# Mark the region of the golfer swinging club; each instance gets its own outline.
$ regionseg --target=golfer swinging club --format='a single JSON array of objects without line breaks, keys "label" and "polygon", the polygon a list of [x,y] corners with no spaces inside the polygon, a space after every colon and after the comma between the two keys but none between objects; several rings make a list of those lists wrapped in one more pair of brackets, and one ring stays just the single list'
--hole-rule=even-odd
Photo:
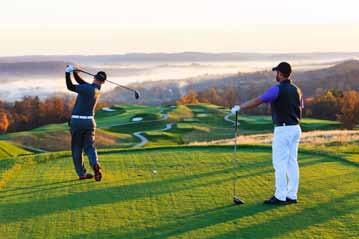
[{"label": "golfer swinging club", "polygon": [[[99,72],[94,76],[94,80],[92,84],[86,82],[78,75],[77,70],[73,65],[68,65],[65,71],[67,89],[78,94],[76,100],[72,113],[70,124],[70,129],[72,138],[71,143],[72,156],[76,172],[80,180],[86,179],[90,179],[94,177],[96,181],[101,181],[102,175],[100,166],[98,162],[98,156],[94,144],[96,123],[94,119],[95,108],[99,98],[101,86],[106,81],[106,74],[103,72]],[[86,171],[82,155],[84,150],[87,155],[90,163],[90,164],[94,171],[94,176]],[[78,84],[74,85],[71,80],[71,73],[73,73],[75,79]]]},{"label": "golfer swinging club", "polygon": [[243,104],[232,107],[232,113],[256,107],[263,103],[271,103],[272,117],[274,127],[274,136],[272,144],[272,159],[275,172],[275,195],[269,199],[264,201],[265,204],[273,204],[271,205],[297,203],[297,196],[299,180],[299,168],[297,160],[298,149],[301,133],[301,129],[299,125],[303,106],[303,100],[301,92],[299,88],[293,84],[289,78],[292,72],[290,64],[283,62],[271,70],[276,71],[276,79],[279,84],[273,86],[262,95]]}]

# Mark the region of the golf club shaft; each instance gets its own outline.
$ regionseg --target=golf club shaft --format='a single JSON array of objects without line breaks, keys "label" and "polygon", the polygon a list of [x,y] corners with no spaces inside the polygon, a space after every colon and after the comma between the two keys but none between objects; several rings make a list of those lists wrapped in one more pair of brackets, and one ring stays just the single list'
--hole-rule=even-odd
[{"label": "golf club shaft", "polygon": [[[136,90],[130,88],[119,84],[109,80],[106,80],[106,82],[108,82],[120,87],[128,90],[134,92],[136,92]],[[79,69],[77,71],[93,76],[95,76],[95,75],[86,71]]]},{"label": "golf club shaft", "polygon": [[[234,147],[234,168],[235,166],[234,170],[236,170],[236,166],[237,160],[236,158],[237,154],[237,138],[238,122],[238,112],[237,110],[235,117],[235,130]],[[235,198],[236,194],[236,186],[237,176],[235,172],[235,177],[233,183],[233,195]]]},{"label": "golf club shaft", "polygon": [[96,76],[95,75],[86,71],[79,69],[75,70],[79,72],[81,72],[92,76]]},{"label": "golf club shaft", "polygon": [[108,82],[120,87],[128,90],[134,92],[136,92],[136,90],[130,88],[119,84],[111,81],[110,80],[106,80],[106,82]]}]

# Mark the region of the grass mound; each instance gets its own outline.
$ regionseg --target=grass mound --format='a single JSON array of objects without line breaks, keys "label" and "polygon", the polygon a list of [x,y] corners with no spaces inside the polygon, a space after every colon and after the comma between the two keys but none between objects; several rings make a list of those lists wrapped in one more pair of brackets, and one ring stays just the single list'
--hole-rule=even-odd
[{"label": "grass mound", "polygon": [[192,110],[188,107],[184,105],[179,105],[170,112],[168,114],[170,123],[171,122],[177,122],[187,118],[192,118],[193,114]]},{"label": "grass mound", "polygon": [[132,134],[136,132],[142,131],[146,131],[159,130],[165,127],[166,125],[166,123],[162,121],[147,122],[146,121],[142,122],[139,122],[135,124],[129,125],[123,125],[115,126],[108,129],[112,132],[117,132],[121,133]]},{"label": "grass mound", "polygon": [[111,116],[118,116],[125,113],[127,108],[118,106],[114,106],[109,108],[114,111],[105,111],[101,109],[96,112],[96,116],[98,119]]}]

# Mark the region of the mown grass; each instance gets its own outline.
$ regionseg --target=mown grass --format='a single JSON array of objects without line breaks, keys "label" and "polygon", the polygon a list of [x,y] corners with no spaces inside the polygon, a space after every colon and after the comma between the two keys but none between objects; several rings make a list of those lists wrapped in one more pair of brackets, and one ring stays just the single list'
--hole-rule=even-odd
[{"label": "mown grass", "polygon": [[[149,115],[151,119],[154,118],[160,118],[160,113],[161,107],[152,107],[136,105],[121,105],[121,109],[118,113],[117,111],[113,112],[108,112],[100,111],[96,116],[98,120],[97,121],[97,126],[100,128],[107,128],[121,124],[132,123],[131,119],[135,117],[137,116],[135,115],[142,115],[144,114],[148,116],[144,118],[148,118]],[[114,109],[116,110],[116,106]]]},{"label": "mown grass", "polygon": [[192,110],[186,106],[184,105],[179,105],[172,109],[168,114],[170,122],[178,122],[182,120],[187,118],[191,118],[193,115]]},{"label": "mown grass", "polygon": [[359,166],[359,141],[351,141],[353,142],[348,142],[340,143],[342,142],[325,143],[318,145],[307,144],[306,143],[305,148],[312,150],[326,152],[331,155],[337,155],[342,158],[349,162],[351,162],[354,164],[358,164]]},{"label": "mown grass", "polygon": [[[181,107],[179,111],[173,110],[171,113],[173,118],[177,119],[176,123],[171,130],[165,132],[173,134],[173,142],[178,142],[181,144],[185,144],[196,141],[208,141],[216,139],[229,138],[233,135],[233,127],[231,123],[224,121],[224,118],[228,112],[225,111],[219,107],[214,105],[206,104],[198,104],[194,105],[180,106]],[[180,116],[176,116],[177,113]],[[164,131],[162,134],[166,134]],[[150,137],[151,141],[153,139]]]},{"label": "mown grass", "polygon": [[159,130],[165,127],[166,123],[163,121],[152,121],[148,122],[140,122],[136,124],[130,126],[128,125],[124,125],[114,126],[108,129],[109,131],[114,132],[130,134],[135,133],[133,132],[146,131]]},{"label": "mown grass", "polygon": [[179,135],[172,132],[153,131],[149,131],[144,134],[144,136],[150,140],[148,144],[146,144],[146,147],[151,147],[167,145],[180,145],[184,144],[183,140],[182,139]]},{"label": "mown grass", "polygon": [[13,174],[20,169],[20,167],[21,161],[18,160],[18,156],[27,155],[31,155],[32,153],[7,141],[0,141],[0,191],[6,184],[6,182],[12,175]]},{"label": "mown grass", "polygon": [[[309,150],[302,151],[299,158],[301,169],[301,184],[298,204],[278,207],[264,206],[261,201],[273,194],[273,174],[270,147],[258,146],[240,146],[237,157],[239,166],[234,169],[232,165],[233,154],[232,147],[173,147],[137,150],[107,150],[99,155],[104,168],[104,180],[99,183],[92,181],[76,181],[71,160],[65,152],[56,154],[52,158],[49,153],[43,160],[39,155],[35,163],[22,168],[7,184],[0,192],[0,235],[7,238],[232,238],[356,238],[359,215],[358,187],[359,177],[358,166],[347,163],[339,157],[328,157]],[[238,193],[246,202],[245,206],[232,206],[232,181],[235,173],[238,180]],[[152,174],[152,169],[157,169],[158,174]]]},{"label": "mown grass", "polygon": [[[241,133],[246,134],[263,133],[267,133],[273,131],[273,125],[272,120],[270,116],[254,116],[240,115],[240,127]],[[341,126],[339,122],[324,120],[308,118],[302,119],[300,124],[303,131],[324,130],[329,130],[340,129]],[[234,121],[234,116],[230,118]]]},{"label": "mown grass", "polygon": [[[166,132],[156,131],[156,133],[149,132],[153,130],[158,130],[158,128],[148,128],[148,137],[151,141],[156,141],[156,145],[160,142],[159,138],[163,138],[163,145],[170,144],[186,144],[194,142],[200,142],[218,140],[232,138],[234,135],[234,131],[233,124],[224,120],[224,118],[229,112],[229,110],[218,106],[207,104],[196,104],[194,105],[180,106],[169,113],[172,122],[176,122],[172,129]],[[240,134],[253,134],[268,133],[273,131],[273,124],[270,116],[251,116],[241,115],[239,129]],[[340,124],[337,122],[313,119],[303,119],[302,124],[303,131],[324,130],[336,129],[340,128]],[[234,121],[234,116],[230,118]],[[149,144],[147,145],[151,146],[154,144]]]},{"label": "mown grass", "polygon": [[29,154],[30,152],[9,142],[5,141],[0,141],[0,158],[4,158],[21,155]]}]

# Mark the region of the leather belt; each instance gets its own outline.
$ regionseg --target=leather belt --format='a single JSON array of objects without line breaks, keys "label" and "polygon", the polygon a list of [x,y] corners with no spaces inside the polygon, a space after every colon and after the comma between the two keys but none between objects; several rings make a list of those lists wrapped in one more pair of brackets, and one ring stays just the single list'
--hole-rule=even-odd
[{"label": "leather belt", "polygon": [[288,123],[278,123],[280,124],[275,124],[276,127],[281,127],[290,126],[294,126],[299,124],[295,124],[291,123],[292,124]]},{"label": "leather belt", "polygon": [[71,118],[76,119],[92,119],[95,117],[91,116],[86,116],[76,115],[72,115]]}]

